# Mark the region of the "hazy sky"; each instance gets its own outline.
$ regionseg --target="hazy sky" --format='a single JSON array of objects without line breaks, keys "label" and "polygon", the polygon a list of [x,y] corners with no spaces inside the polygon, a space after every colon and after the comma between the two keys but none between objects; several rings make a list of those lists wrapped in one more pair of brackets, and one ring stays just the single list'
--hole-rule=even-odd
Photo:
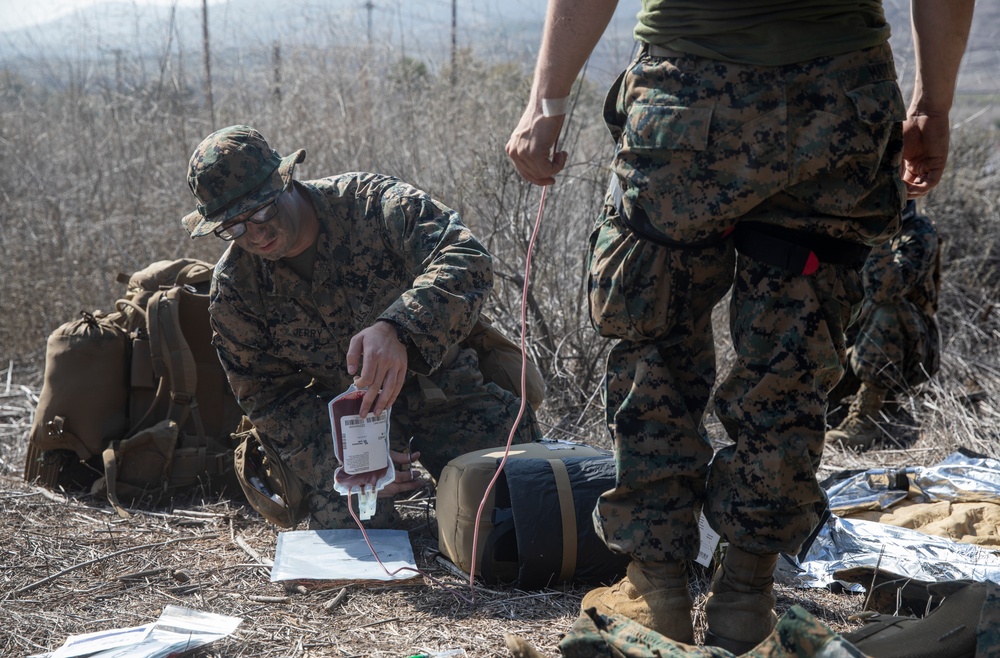
[{"label": "hazy sky", "polygon": [[[0,0],[0,31],[18,28],[49,20],[70,12],[75,9],[102,2],[107,0]],[[157,5],[170,6],[174,1],[179,6],[201,6],[201,0],[116,0],[122,4],[139,6],[144,5]],[[218,0],[209,0],[209,5],[215,4]]]}]

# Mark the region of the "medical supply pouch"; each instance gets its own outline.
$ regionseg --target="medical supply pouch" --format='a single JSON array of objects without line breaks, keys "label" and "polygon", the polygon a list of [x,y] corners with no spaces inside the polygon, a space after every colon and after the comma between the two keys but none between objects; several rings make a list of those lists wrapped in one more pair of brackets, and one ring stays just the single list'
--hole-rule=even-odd
[{"label": "medical supply pouch", "polygon": [[304,518],[308,511],[305,502],[305,484],[288,467],[273,448],[261,439],[248,418],[244,417],[233,440],[236,445],[234,456],[236,476],[249,504],[266,519],[280,528],[292,529]]},{"label": "medical supply pouch", "polygon": [[208,293],[213,265],[194,259],[155,262],[129,277],[120,273],[118,281],[127,284],[126,296],[117,301],[114,313],[92,312],[59,327],[48,337],[43,384],[30,435],[23,477],[49,487],[86,488],[105,494],[121,516],[129,516],[119,500],[153,502],[178,492],[195,488],[211,494],[236,491],[231,434],[242,416],[212,344],[208,312]]},{"label": "medical supply pouch", "polygon": [[[588,584],[610,583],[624,575],[629,558],[611,552],[597,534],[592,521],[592,512],[600,495],[615,486],[614,458],[608,453],[585,445],[552,441],[513,445],[503,471],[488,496],[480,518],[475,572],[488,583],[514,584],[523,589],[536,589],[560,582],[576,582]],[[473,536],[476,516],[488,486],[504,454],[503,447],[472,452],[452,460],[442,471],[437,493],[437,515],[440,551],[467,574],[472,567]]]}]

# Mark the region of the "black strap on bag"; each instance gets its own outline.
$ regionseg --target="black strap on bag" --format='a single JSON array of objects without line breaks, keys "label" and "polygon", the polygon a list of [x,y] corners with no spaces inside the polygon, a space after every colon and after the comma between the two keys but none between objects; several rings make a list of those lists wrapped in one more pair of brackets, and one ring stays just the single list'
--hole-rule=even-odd
[{"label": "black strap on bag", "polygon": [[613,486],[615,475],[613,457],[605,455],[597,457],[533,458],[508,460],[496,485],[495,506],[481,556],[480,574],[487,583],[515,584],[522,589],[540,589],[557,582],[577,582],[594,585],[612,583],[624,576],[629,556],[611,552],[593,527],[591,515],[599,496]]}]

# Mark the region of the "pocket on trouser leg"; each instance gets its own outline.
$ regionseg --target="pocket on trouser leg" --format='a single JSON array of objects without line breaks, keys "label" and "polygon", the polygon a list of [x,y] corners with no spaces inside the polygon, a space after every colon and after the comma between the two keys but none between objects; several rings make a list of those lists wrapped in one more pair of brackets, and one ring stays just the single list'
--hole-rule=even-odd
[{"label": "pocket on trouser leg", "polygon": [[665,246],[640,237],[619,223],[616,209],[608,204],[590,238],[588,292],[591,321],[601,336],[635,341],[658,340],[681,340],[695,331],[704,331],[713,306],[725,295],[733,279],[735,253],[730,240],[720,240],[707,245]]},{"label": "pocket on trouser leg", "polygon": [[601,336],[634,340],[652,339],[666,334],[674,323],[675,315],[672,306],[672,288],[668,249],[639,238],[627,230],[620,228],[614,220],[616,210],[607,206],[601,219],[590,236],[588,290],[590,314],[593,325]]},{"label": "pocket on trouser leg", "polygon": [[[905,118],[905,107],[890,64],[876,64],[823,77],[806,79],[790,102],[790,113],[809,117],[810,121],[796,123],[803,127],[793,134],[792,142],[797,156],[795,164],[798,179],[784,191],[807,208],[801,217],[787,226],[871,245],[881,243],[898,230],[900,213],[906,198],[905,188],[899,176],[902,159],[902,135],[900,122]],[[826,99],[821,107],[814,105],[816,96]],[[886,79],[876,80],[881,69]]]}]

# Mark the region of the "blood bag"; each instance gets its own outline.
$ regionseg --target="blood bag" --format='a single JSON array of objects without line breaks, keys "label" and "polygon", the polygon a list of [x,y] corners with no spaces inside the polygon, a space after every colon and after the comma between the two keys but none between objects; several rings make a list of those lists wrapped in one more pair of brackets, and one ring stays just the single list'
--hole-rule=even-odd
[{"label": "blood bag", "polygon": [[359,412],[366,389],[358,389],[352,384],[346,391],[329,402],[329,411],[335,455],[342,464],[334,472],[334,489],[343,495],[357,494],[359,501],[359,517],[363,520],[371,518],[375,511],[378,492],[395,479],[395,470],[389,454],[389,408],[376,417],[372,412],[361,418]]}]

